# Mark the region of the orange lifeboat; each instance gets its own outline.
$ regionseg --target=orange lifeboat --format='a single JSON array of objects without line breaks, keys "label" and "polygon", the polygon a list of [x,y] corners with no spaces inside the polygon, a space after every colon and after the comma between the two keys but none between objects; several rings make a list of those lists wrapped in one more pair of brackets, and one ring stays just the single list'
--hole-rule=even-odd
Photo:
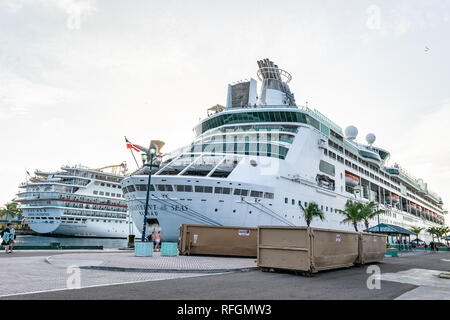
[{"label": "orange lifeboat", "polygon": [[392,198],[392,203],[394,203],[394,204],[399,202],[400,198],[399,196],[393,193],[392,193],[390,197],[388,194],[387,199],[389,201],[391,201]]},{"label": "orange lifeboat", "polygon": [[358,177],[354,175],[349,172],[345,171],[345,181],[346,185],[353,188],[359,184],[359,179]]}]

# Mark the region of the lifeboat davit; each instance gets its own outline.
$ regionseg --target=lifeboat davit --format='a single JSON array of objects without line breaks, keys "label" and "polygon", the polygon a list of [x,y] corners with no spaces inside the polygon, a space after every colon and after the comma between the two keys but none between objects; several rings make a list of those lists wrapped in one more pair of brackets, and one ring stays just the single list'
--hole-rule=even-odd
[{"label": "lifeboat davit", "polygon": [[346,185],[353,188],[359,184],[359,178],[356,176],[346,171],[345,174],[345,181]]},{"label": "lifeboat davit", "polygon": [[392,203],[395,204],[399,202],[400,198],[399,196],[393,193],[391,195],[393,196],[388,195],[387,198],[388,201],[391,201],[392,198]]}]

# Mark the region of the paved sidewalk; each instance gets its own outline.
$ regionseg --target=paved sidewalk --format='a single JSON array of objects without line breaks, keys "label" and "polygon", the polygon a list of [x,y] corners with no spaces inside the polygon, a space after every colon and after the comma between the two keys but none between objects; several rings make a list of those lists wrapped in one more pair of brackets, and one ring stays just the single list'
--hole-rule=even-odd
[{"label": "paved sidewalk", "polygon": [[52,255],[45,260],[53,266],[68,268],[66,267],[74,265],[84,269],[91,269],[115,271],[146,272],[203,272],[212,273],[225,272],[255,269],[257,267],[255,258],[222,257],[200,256],[174,256],[176,257],[161,256],[159,252],[154,252],[152,257],[136,257],[133,252],[127,252],[115,253],[79,253]]}]

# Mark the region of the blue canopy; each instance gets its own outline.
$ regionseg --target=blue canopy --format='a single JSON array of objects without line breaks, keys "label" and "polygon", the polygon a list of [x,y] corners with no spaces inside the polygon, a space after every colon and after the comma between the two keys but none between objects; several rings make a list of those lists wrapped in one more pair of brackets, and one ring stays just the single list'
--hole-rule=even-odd
[{"label": "blue canopy", "polygon": [[401,227],[389,224],[385,224],[383,223],[365,230],[363,231],[365,232],[380,233],[394,234],[415,235],[415,233],[411,232],[411,231]]}]

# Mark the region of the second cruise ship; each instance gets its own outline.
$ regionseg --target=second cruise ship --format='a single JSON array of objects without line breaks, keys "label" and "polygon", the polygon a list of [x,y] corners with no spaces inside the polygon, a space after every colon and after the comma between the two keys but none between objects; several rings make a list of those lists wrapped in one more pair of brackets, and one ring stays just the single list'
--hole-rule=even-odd
[{"label": "second cruise ship", "polygon": [[[35,176],[18,186],[24,190],[18,193],[16,201],[20,203],[19,207],[31,229],[38,233],[45,234],[83,237],[126,238],[129,234],[140,235],[139,231],[134,225],[131,218],[127,212],[127,205],[122,193],[120,183],[127,169],[126,162],[120,164],[97,169],[90,169],[81,165],[75,166],[63,166],[60,171],[52,172],[35,170]],[[105,172],[109,167],[112,172]]]}]

